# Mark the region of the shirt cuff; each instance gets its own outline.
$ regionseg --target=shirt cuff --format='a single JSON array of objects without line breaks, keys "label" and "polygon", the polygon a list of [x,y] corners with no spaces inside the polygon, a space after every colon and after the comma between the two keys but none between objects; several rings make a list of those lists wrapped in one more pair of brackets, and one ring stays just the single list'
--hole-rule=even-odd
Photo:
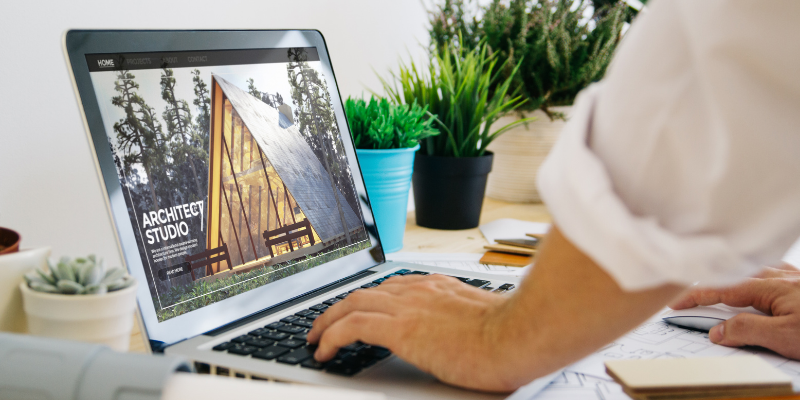
[{"label": "shirt cuff", "polygon": [[676,234],[659,225],[656,216],[634,215],[615,191],[612,181],[602,161],[588,146],[588,136],[591,130],[594,104],[602,90],[602,84],[594,84],[582,92],[576,100],[570,119],[552,150],[540,168],[537,178],[539,192],[559,229],[571,242],[612,276],[624,291],[642,290],[668,283],[673,283],[687,286],[699,281],[710,286],[729,285],[757,272],[760,267],[739,256],[720,236],[705,234]]}]

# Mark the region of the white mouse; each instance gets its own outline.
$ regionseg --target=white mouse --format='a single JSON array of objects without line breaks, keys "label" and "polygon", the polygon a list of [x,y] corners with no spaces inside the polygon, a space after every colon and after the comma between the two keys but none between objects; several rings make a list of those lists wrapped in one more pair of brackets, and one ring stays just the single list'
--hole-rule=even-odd
[{"label": "white mouse", "polygon": [[677,326],[707,332],[715,326],[741,313],[749,313],[759,315],[767,315],[751,307],[742,308],[732,307],[721,304],[710,306],[700,306],[688,309],[680,310],[670,310],[662,315],[662,319],[666,322]]}]

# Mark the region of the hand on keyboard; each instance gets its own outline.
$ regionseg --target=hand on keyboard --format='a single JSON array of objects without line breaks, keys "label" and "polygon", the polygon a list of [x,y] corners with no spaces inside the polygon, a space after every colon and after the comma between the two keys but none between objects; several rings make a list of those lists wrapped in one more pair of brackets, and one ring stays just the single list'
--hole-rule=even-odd
[{"label": "hand on keyboard", "polygon": [[445,382],[467,387],[487,389],[503,378],[488,373],[497,369],[491,364],[494,341],[496,326],[493,322],[507,298],[464,284],[456,278],[440,275],[411,275],[391,277],[379,286],[351,293],[347,298],[333,305],[315,320],[307,341],[320,344],[315,354],[316,360],[324,362],[334,357],[339,348],[357,341],[386,347],[401,358],[434,375]]}]

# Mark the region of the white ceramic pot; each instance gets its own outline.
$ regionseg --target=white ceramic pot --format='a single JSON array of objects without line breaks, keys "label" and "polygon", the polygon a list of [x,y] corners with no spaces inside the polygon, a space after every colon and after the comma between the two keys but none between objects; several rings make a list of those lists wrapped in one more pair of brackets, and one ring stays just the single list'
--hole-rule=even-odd
[{"label": "white ceramic pot", "polygon": [[20,333],[25,333],[27,329],[20,291],[18,289],[19,284],[24,281],[24,274],[38,268],[43,270],[47,268],[47,258],[50,254],[51,249],[47,247],[23,250],[18,252],[0,255],[0,331]]},{"label": "white ceramic pot", "polygon": [[128,351],[133,322],[134,312],[136,305],[137,282],[124,289],[100,295],[71,295],[44,293],[32,290],[23,282],[19,287],[22,292],[24,307],[27,318],[29,332],[34,335],[48,337],[104,344],[118,351]]},{"label": "white ceramic pot", "polygon": [[[488,178],[486,193],[488,197],[504,201],[525,203],[542,202],[536,187],[536,177],[539,168],[558,138],[565,123],[564,119],[551,121],[543,111],[537,110],[526,117],[536,117],[536,120],[507,131],[488,146],[488,150],[494,152],[494,164]],[[517,116],[505,116],[492,125],[497,128],[504,126],[519,119]],[[572,106],[550,107],[551,111],[560,112],[569,117]]]}]

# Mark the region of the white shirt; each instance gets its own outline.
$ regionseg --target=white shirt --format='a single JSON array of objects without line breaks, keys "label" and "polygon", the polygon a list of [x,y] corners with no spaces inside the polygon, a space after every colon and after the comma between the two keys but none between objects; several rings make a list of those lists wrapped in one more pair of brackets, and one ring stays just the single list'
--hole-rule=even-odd
[{"label": "white shirt", "polygon": [[773,1],[663,0],[652,3],[627,32],[603,81],[584,90],[575,103],[572,116],[539,173],[537,186],[555,221],[565,236],[609,273],[626,290],[640,290],[669,282],[687,285],[697,281],[712,285],[728,285],[757,272],[764,265],[776,264],[800,234],[800,21],[800,1]]}]

